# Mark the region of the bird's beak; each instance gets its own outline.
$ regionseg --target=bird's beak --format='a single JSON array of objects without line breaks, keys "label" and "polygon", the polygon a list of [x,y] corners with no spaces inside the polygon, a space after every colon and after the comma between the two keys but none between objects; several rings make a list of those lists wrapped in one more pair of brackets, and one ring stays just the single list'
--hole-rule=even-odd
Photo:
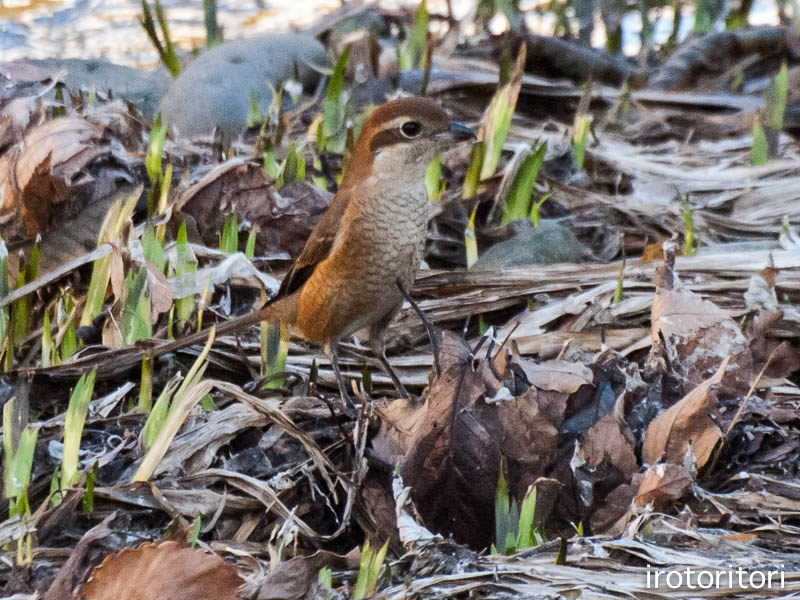
[{"label": "bird's beak", "polygon": [[460,122],[455,121],[451,121],[448,135],[453,141],[458,142],[477,139],[475,132],[471,128]]}]

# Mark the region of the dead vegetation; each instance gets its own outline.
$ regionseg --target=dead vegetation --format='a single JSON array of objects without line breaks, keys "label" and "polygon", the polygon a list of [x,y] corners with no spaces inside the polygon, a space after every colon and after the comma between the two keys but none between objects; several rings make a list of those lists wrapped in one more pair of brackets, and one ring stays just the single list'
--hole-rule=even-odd
[{"label": "dead vegetation", "polygon": [[[34,430],[28,483],[6,480],[0,573],[4,591],[19,598],[328,598],[356,595],[367,555],[388,541],[387,567],[376,584],[377,597],[767,598],[800,594],[800,354],[800,240],[798,236],[800,157],[795,140],[779,131],[772,160],[752,165],[752,122],[764,99],[708,87],[724,78],[684,67],[678,82],[674,66],[703,49],[694,47],[664,63],[656,85],[630,92],[598,84],[590,87],[518,73],[518,97],[497,167],[464,199],[471,157],[457,152],[444,156],[444,210],[431,225],[426,262],[412,293],[438,331],[441,373],[436,372],[424,327],[408,305],[387,331],[391,361],[415,398],[393,399],[389,381],[359,340],[346,344],[343,366],[362,407],[355,419],[341,411],[330,366],[316,349],[291,341],[285,363],[272,370],[281,340],[267,328],[164,354],[163,340],[251,309],[273,290],[331,197],[342,154],[313,145],[322,99],[303,105],[228,149],[213,140],[165,139],[152,166],[154,127],[121,101],[94,104],[77,94],[63,117],[28,87],[58,74],[5,70],[26,94],[0,96],[0,229],[9,251],[7,267],[21,285],[0,299],[4,338],[4,452],[7,472]],[[586,252],[573,262],[468,270],[470,213],[478,253],[515,235],[499,222],[523,165],[541,141],[547,144],[533,198],[543,198],[541,217],[570,227]],[[498,82],[491,60],[436,54],[428,90],[461,119],[493,129],[487,106]],[[647,588],[656,569],[725,571],[780,570],[780,589]],[[516,520],[497,511],[500,479],[514,507],[533,497],[530,525],[543,544],[508,548],[496,524]],[[86,399],[75,478],[62,486],[72,398],[94,369],[98,378]],[[575,115],[581,101],[593,118],[581,169],[575,164]],[[253,240],[251,258],[218,237],[234,216]],[[106,264],[99,311],[86,319],[95,267]],[[265,135],[282,166],[279,178],[266,174]],[[736,51],[758,57],[762,33]],[[287,171],[291,155],[307,164],[301,176]],[[179,301],[190,298],[188,318],[181,321]],[[164,422],[154,431],[151,416],[161,410]],[[786,47],[769,46],[766,59]]]}]

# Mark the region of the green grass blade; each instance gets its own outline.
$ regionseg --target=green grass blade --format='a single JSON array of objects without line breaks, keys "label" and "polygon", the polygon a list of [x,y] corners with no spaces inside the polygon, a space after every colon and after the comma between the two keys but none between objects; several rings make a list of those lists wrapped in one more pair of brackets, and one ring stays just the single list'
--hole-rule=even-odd
[{"label": "green grass blade", "polygon": [[765,132],[761,122],[761,117],[757,113],[753,122],[752,145],[750,155],[750,164],[753,166],[759,166],[765,164],[768,159],[768,144]]},{"label": "green grass blade", "polygon": [[518,530],[516,542],[516,551],[532,547],[534,545],[533,528],[533,523],[535,514],[536,500],[536,489],[533,483],[528,489],[521,505]]},{"label": "green grass blade", "polygon": [[64,435],[64,444],[61,468],[61,489],[67,489],[76,483],[78,472],[79,448],[89,404],[94,389],[96,370],[92,370],[88,375],[83,375],[78,381],[72,392],[65,416]]},{"label": "green grass blade", "polygon": [[516,220],[528,218],[531,210],[531,197],[546,153],[547,145],[545,141],[532,149],[533,153],[526,157],[515,176],[510,188],[501,222],[504,226]]}]

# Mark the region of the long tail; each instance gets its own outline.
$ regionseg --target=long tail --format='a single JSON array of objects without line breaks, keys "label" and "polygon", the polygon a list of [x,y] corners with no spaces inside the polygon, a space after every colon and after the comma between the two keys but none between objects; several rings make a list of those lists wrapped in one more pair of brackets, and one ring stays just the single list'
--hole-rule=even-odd
[{"label": "long tail", "polygon": [[[214,326],[217,336],[242,331],[248,327],[264,321],[293,324],[296,319],[296,307],[297,299],[296,295],[280,298],[277,302],[266,305],[259,309],[248,314],[225,321]],[[198,332],[173,341],[154,346],[150,354],[155,356],[164,354],[197,344],[205,343],[210,333],[211,327]]]}]

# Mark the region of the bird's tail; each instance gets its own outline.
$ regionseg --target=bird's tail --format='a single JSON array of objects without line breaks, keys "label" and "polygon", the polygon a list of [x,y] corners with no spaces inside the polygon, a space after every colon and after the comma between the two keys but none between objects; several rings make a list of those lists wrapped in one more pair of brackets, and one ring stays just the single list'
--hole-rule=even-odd
[{"label": "bird's tail", "polygon": [[[263,321],[292,324],[296,321],[297,304],[295,296],[289,296],[278,300],[257,310],[242,316],[227,320],[214,326],[216,336],[238,332]],[[210,335],[212,327],[154,347],[150,353],[154,355],[161,355],[197,344],[205,343]]]}]

